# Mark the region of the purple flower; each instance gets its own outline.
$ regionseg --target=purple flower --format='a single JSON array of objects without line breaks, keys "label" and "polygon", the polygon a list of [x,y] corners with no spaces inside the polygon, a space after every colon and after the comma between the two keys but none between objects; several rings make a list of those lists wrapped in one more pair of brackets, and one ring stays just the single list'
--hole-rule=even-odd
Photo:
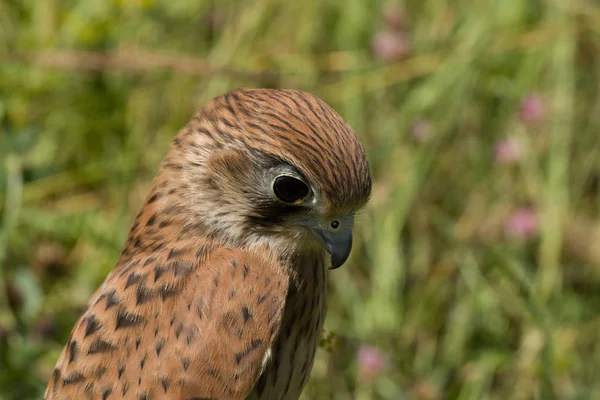
[{"label": "purple flower", "polygon": [[543,100],[541,96],[535,93],[532,93],[522,99],[519,110],[519,117],[522,122],[526,124],[535,124],[541,121],[544,117],[546,113],[546,108]]},{"label": "purple flower", "polygon": [[505,222],[504,230],[506,237],[518,239],[529,239],[535,236],[538,230],[538,219],[536,214],[532,209],[526,208],[522,208],[510,214]]},{"label": "purple flower", "polygon": [[433,133],[433,128],[431,124],[428,120],[417,120],[411,125],[410,130],[411,135],[416,141],[421,142],[426,142],[432,137]]},{"label": "purple flower", "polygon": [[388,30],[382,30],[375,35],[372,42],[372,50],[375,56],[385,62],[395,62],[405,59],[410,52],[411,48],[409,40],[405,34],[401,32],[396,32]]},{"label": "purple flower", "polygon": [[358,350],[357,354],[358,368],[357,375],[359,380],[363,382],[369,382],[385,372],[389,368],[389,363],[387,358],[380,350],[375,347],[367,345],[362,345]]},{"label": "purple flower", "polygon": [[221,31],[225,24],[226,20],[225,16],[221,10],[215,9],[210,9],[204,16],[204,24],[211,32],[216,33]]},{"label": "purple flower", "polygon": [[494,161],[498,164],[513,164],[519,161],[524,153],[522,144],[517,138],[505,138],[498,141],[494,147],[493,154],[494,152]]}]

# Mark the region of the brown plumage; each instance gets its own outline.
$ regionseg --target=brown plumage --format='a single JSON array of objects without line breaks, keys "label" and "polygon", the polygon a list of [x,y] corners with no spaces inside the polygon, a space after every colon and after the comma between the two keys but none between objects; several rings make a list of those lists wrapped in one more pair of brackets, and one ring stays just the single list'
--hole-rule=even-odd
[{"label": "brown plumage", "polygon": [[239,90],[222,95],[205,106],[174,140],[146,200],[134,222],[115,269],[90,300],[88,307],[74,328],[50,380],[45,397],[49,399],[297,399],[309,376],[326,310],[326,249],[331,255],[332,268],[340,267],[350,252],[353,214],[365,204],[370,194],[371,184],[367,159],[353,131],[334,110],[310,94],[289,90]]}]

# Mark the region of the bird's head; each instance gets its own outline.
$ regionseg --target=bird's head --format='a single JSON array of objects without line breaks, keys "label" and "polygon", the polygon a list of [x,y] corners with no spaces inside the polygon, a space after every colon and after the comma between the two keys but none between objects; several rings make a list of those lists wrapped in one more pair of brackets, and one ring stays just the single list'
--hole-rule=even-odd
[{"label": "bird's head", "polygon": [[177,136],[158,176],[155,187],[164,186],[163,190],[172,196],[163,200],[164,215],[183,215],[182,223],[189,227],[200,227],[206,232],[232,245],[247,246],[262,244],[278,247],[281,254],[304,247],[323,248],[331,254],[332,269],[341,266],[349,256],[352,244],[352,231],[355,213],[364,206],[370,196],[371,182],[368,163],[363,148],[352,129],[331,107],[310,94],[293,90],[239,89],[218,97],[206,105]]}]

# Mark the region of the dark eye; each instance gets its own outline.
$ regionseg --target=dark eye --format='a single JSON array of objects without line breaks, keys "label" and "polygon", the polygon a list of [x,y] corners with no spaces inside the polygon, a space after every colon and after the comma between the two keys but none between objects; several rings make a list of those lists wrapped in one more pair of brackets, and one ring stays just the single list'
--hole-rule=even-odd
[{"label": "dark eye", "polygon": [[303,199],[307,197],[309,193],[309,189],[307,185],[299,179],[287,175],[283,175],[276,178],[273,183],[273,192],[280,201],[291,204]]}]

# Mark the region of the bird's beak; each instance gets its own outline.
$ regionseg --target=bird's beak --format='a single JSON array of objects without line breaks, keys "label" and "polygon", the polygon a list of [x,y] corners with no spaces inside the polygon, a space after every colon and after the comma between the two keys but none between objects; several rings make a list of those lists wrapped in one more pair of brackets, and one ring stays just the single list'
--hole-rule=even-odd
[{"label": "bird's beak", "polygon": [[343,265],[349,256],[352,248],[352,229],[334,233],[328,232],[323,232],[317,237],[323,246],[331,255],[331,265],[328,269],[332,270],[336,269]]},{"label": "bird's beak", "polygon": [[[355,217],[347,215],[325,221],[317,221],[313,220],[307,221],[303,224],[310,228],[314,236],[318,241],[331,255],[331,265],[329,269],[336,269],[343,265],[348,258],[352,248],[352,231]],[[337,229],[331,229],[331,223],[335,220],[338,224]]]}]

